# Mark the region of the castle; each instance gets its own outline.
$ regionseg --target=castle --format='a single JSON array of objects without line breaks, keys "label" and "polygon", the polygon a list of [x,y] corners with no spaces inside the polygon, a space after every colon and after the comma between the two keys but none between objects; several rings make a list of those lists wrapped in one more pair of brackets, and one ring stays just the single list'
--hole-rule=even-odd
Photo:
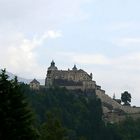
[{"label": "castle", "polygon": [[81,69],[78,70],[75,64],[71,71],[70,69],[67,70],[57,70],[59,69],[55,66],[55,62],[53,61],[52,60],[50,67],[48,68],[46,77],[45,82],[45,86],[48,88],[52,86],[56,86],[68,88],[66,89],[70,90],[74,90],[79,89],[83,91],[92,90],[99,90],[104,93],[106,91],[102,90],[101,91],[101,87],[97,85],[96,86],[96,82],[92,80],[92,73],[88,74],[88,73]]}]

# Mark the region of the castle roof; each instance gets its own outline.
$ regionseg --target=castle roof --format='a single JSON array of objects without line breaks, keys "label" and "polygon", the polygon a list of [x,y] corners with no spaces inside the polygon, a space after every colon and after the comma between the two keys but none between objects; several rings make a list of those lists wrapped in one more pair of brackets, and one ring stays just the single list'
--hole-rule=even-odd
[{"label": "castle roof", "polygon": [[82,72],[86,72],[84,70],[80,69],[77,71]]},{"label": "castle roof", "polygon": [[52,59],[51,66],[47,69],[50,70],[57,70],[57,66],[56,68],[55,63]]},{"label": "castle roof", "polygon": [[73,66],[72,70],[77,70],[77,68],[75,64],[74,67]]},{"label": "castle roof", "polygon": [[36,84],[40,84],[40,82],[35,79],[33,79],[30,83],[30,84],[35,83]]}]

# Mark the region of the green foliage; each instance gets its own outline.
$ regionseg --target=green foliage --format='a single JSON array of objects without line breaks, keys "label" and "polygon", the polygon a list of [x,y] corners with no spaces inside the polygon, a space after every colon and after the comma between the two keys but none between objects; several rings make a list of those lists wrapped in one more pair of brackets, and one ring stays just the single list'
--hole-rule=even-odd
[{"label": "green foliage", "polygon": [[[35,112],[37,115],[38,122],[42,129],[41,130],[41,137],[43,134],[43,139],[47,139],[48,135],[54,137],[55,129],[60,129],[60,133],[65,127],[67,131],[67,139],[72,140],[122,140],[116,137],[117,133],[113,132],[110,135],[110,129],[106,126],[105,125],[102,119],[102,111],[101,102],[96,96],[94,91],[90,92],[75,91],[69,91],[64,88],[59,88],[41,89],[38,91],[34,91],[29,89],[28,86],[24,86],[26,96],[28,96],[28,100],[31,102]],[[51,120],[46,120],[46,112],[49,112],[54,116],[56,117]],[[55,124],[52,125],[52,122],[54,122],[54,119],[59,120],[60,126],[56,128],[55,128]],[[53,129],[51,130],[52,132],[48,131],[48,127],[51,126],[51,124]]]},{"label": "green foliage", "polygon": [[131,95],[132,94],[128,93],[128,91],[125,91],[125,92],[121,94],[121,99],[123,103],[124,101],[124,105],[130,105],[131,99]]},{"label": "green foliage", "polygon": [[[69,91],[64,88],[59,88],[57,87],[48,89],[42,88],[37,91],[30,89],[28,85],[22,84],[19,85],[16,76],[14,80],[9,80],[5,70],[2,70],[2,73],[0,75],[0,139],[5,140],[133,140],[139,140],[140,136],[140,120],[134,121],[133,119],[129,118],[122,122],[118,124],[107,124],[102,120],[103,116],[101,102],[96,96],[94,91],[83,92],[81,91]],[[131,100],[131,95],[127,92],[122,93],[122,100],[126,106]],[[37,125],[39,130],[38,134],[35,128],[33,121],[33,114],[30,109],[28,103],[31,105],[33,110],[36,115],[37,121]],[[22,93],[28,98],[26,100]],[[40,137],[38,136],[40,131]]]},{"label": "green foliage", "polygon": [[86,138],[82,136],[82,137],[79,138],[79,140],[88,140]]},{"label": "green foliage", "polygon": [[115,131],[118,131],[122,138],[122,140],[139,140],[140,138],[140,119],[136,120],[132,120],[134,119],[128,117],[127,119],[122,122],[118,124],[116,124],[116,126],[117,130]]},{"label": "green foliage", "polygon": [[60,121],[61,120],[59,120],[55,117],[49,112],[47,114],[47,121],[41,125],[41,128],[40,132],[41,136],[41,140],[67,140],[66,130],[62,125]]},{"label": "green foliage", "polygon": [[106,137],[103,138],[103,140],[122,140],[122,138],[117,129],[115,125],[116,124],[112,124],[108,123],[105,129],[104,133],[108,134],[104,136]]},{"label": "green foliage", "polygon": [[36,131],[35,130],[32,124],[33,124],[33,120],[31,111],[28,107],[28,105],[23,95],[20,91],[20,87],[19,85],[16,76],[14,80],[8,80],[8,75],[6,75],[6,70],[2,70],[1,74],[0,75],[0,139],[3,140],[33,140],[37,139]]}]

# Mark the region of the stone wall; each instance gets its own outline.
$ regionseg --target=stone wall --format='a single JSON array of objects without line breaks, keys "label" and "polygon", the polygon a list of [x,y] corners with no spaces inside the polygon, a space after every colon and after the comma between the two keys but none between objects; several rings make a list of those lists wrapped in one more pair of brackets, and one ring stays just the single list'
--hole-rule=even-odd
[{"label": "stone wall", "polygon": [[101,99],[102,103],[105,103],[112,106],[112,110],[108,109],[108,108],[106,105],[103,109],[104,113],[107,113],[114,110],[121,110],[125,112],[126,113],[131,114],[140,113],[140,108],[134,107],[136,108],[134,108],[130,106],[124,106],[120,104],[114,100],[106,94],[101,91],[103,90],[96,90],[96,93],[97,97]]},{"label": "stone wall", "polygon": [[64,87],[69,90],[77,90],[82,89],[82,86],[61,86],[59,87]]},{"label": "stone wall", "polygon": [[140,117],[140,113],[127,114],[123,115],[124,114],[111,113],[107,113],[106,115],[105,113],[103,120],[104,118],[105,122],[109,122],[108,121],[111,123],[117,123],[125,120],[127,118],[125,117],[130,117],[134,119],[135,120],[139,119]]}]

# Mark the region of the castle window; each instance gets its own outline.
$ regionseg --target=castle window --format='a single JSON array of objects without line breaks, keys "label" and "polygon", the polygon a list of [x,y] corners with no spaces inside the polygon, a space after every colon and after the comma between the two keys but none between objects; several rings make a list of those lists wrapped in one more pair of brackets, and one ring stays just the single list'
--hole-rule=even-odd
[{"label": "castle window", "polygon": [[47,74],[50,74],[51,72],[52,71],[47,71]]}]

